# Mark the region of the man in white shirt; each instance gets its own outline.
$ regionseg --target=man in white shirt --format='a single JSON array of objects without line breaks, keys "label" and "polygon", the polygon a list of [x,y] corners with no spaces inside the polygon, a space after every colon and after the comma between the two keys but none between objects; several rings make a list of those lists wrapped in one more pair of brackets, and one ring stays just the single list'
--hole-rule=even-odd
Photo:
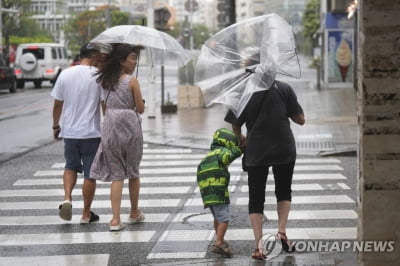
[{"label": "man in white shirt", "polygon": [[92,61],[92,55],[99,52],[92,44],[85,44],[80,51],[80,64],[69,68],[63,71],[58,77],[51,94],[54,98],[53,115],[53,134],[55,139],[59,140],[64,139],[64,155],[66,162],[63,178],[64,188],[64,201],[59,207],[59,216],[63,219],[69,221],[72,219],[72,191],[76,183],[77,177],[77,173],[84,173],[84,181],[82,189],[84,206],[80,224],[86,224],[100,220],[99,216],[90,211],[91,204],[96,190],[96,180],[89,178],[90,168],[100,142],[100,104],[103,104],[104,98],[103,91],[100,85],[96,82],[96,78],[95,74],[97,70]]}]

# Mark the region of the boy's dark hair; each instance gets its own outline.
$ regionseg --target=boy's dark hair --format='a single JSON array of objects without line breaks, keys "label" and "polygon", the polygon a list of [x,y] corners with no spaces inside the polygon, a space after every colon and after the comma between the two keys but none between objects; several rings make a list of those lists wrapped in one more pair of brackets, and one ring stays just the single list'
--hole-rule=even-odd
[{"label": "boy's dark hair", "polygon": [[92,44],[88,43],[86,43],[81,47],[80,52],[80,58],[92,58],[93,54],[99,52],[97,48],[97,47]]}]

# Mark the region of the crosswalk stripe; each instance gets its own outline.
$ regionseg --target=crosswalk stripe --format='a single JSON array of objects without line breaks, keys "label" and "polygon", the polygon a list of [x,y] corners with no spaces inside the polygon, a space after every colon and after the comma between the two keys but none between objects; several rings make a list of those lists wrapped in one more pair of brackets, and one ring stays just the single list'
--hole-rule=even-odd
[{"label": "crosswalk stripe", "polygon": [[[149,177],[141,178],[140,181],[141,184],[164,183],[191,183],[196,182],[196,178],[193,174],[192,176],[179,176],[167,177],[169,176],[161,177]],[[19,179],[12,185],[17,186],[31,186],[54,185],[62,185],[63,183],[62,178],[43,178],[39,179]],[[230,181],[236,181],[240,180],[241,176],[233,176]],[[83,178],[77,178],[77,185],[83,185]],[[101,182],[99,180],[98,185],[105,184],[109,184],[111,183]]]},{"label": "crosswalk stripe", "polygon": [[[341,219],[357,219],[357,213],[352,210],[291,210],[289,216],[289,220],[315,220],[328,219],[332,220]],[[52,225],[63,224],[67,223],[55,215],[50,216],[4,216],[0,217],[0,225],[11,225],[15,226],[28,225]],[[184,221],[195,222],[213,222],[213,216],[209,213],[204,213],[180,213],[174,218],[174,222],[180,222]],[[170,213],[146,213],[145,223],[160,223],[165,222]],[[269,220],[277,220],[277,215],[276,211],[264,211],[265,214]],[[109,223],[113,215],[107,215],[101,214],[99,223]],[[70,222],[72,224],[78,224],[80,221],[80,216],[75,214]],[[125,222],[128,218],[128,214],[121,214],[121,220]]]},{"label": "crosswalk stripe", "polygon": [[[357,214],[355,211],[351,210],[311,210],[307,211],[299,210],[291,210],[289,214],[289,219],[292,220],[314,220],[327,219],[331,220],[344,219],[357,219]],[[265,213],[267,217],[267,219],[272,220],[278,220],[278,216],[276,210],[275,212],[269,211],[265,211]]]},{"label": "crosswalk stripe", "polygon": [[[331,190],[348,190],[351,188],[346,185],[342,183],[324,184],[309,183],[307,184],[292,184],[292,191],[312,191]],[[244,192],[248,192],[249,190],[248,186],[244,185],[240,186],[230,185],[229,187],[229,191],[232,192],[237,192],[235,191]],[[267,192],[275,191],[275,186],[272,184],[267,184],[266,189]],[[201,190],[197,187],[194,192],[198,193]]]},{"label": "crosswalk stripe", "polygon": [[[154,164],[154,161],[161,160],[160,164],[167,161],[161,161],[164,160],[182,160],[180,161],[170,161],[175,162],[181,163],[181,161],[187,163],[185,162],[189,162],[192,164],[200,163],[200,161],[206,154],[177,154],[143,154],[142,161],[142,167],[144,162],[148,161]],[[312,158],[310,159],[304,158],[300,159],[296,159],[296,164],[338,164],[342,162],[336,159],[326,158]],[[64,168],[65,164],[60,162],[58,163],[54,163],[50,168]],[[242,162],[238,159],[233,162],[235,164],[239,164]],[[194,161],[195,158],[198,161]]]},{"label": "crosswalk stripe", "polygon": [[135,242],[149,242],[155,233],[157,231],[132,231],[127,230],[119,232],[95,232],[73,233],[56,233],[24,234],[0,234],[0,246],[22,245],[42,245],[65,244],[101,243],[112,243]]},{"label": "crosswalk stripe", "polygon": [[[293,195],[291,205],[303,204],[316,204],[339,203],[355,203],[352,199],[346,195],[320,195],[316,196],[294,196]],[[203,206],[202,200],[199,196],[198,198],[193,198],[189,200],[185,203],[185,206]],[[248,205],[248,197],[237,197],[233,204],[236,205]],[[276,198],[267,196],[265,199],[265,205],[276,205]]]},{"label": "crosswalk stripe", "polygon": [[206,252],[202,251],[204,252],[166,252],[154,253],[152,252],[148,254],[147,259],[197,259],[195,258],[199,259],[203,258],[206,256]]},{"label": "crosswalk stripe", "polygon": [[[62,189],[14,189],[12,190],[0,190],[0,198],[7,197],[22,197],[59,196],[64,196],[64,190]],[[342,183],[324,184],[309,183],[307,184],[292,184],[292,191],[308,191],[333,190],[347,190],[351,188]],[[173,186],[169,187],[142,187],[139,192],[144,195],[151,194],[185,194],[190,192],[191,188],[190,186]],[[248,186],[246,185],[241,186],[237,187],[233,185],[230,185],[229,188],[231,192],[237,191],[244,192],[248,192]],[[96,188],[96,195],[110,195],[110,189],[108,188]],[[272,185],[266,185],[266,191],[274,191],[276,188]],[[82,192],[79,190],[73,190],[72,195],[81,195]],[[129,190],[126,186],[123,190],[123,195],[129,195]],[[195,192],[199,192],[198,186],[195,190]]]},{"label": "crosswalk stripe", "polygon": [[6,257],[0,257],[0,265],[7,265],[30,266],[34,265],[37,266],[43,266],[54,265],[61,266],[82,265],[86,265],[107,266],[109,259],[110,254],[85,254],[83,255],[72,255],[50,256],[32,256]]},{"label": "crosswalk stripe", "polygon": [[[189,176],[175,176],[171,177],[167,176],[163,177],[145,177],[140,180],[141,184],[154,183],[191,183],[196,182],[196,176],[193,175]],[[12,185],[17,186],[31,186],[54,185],[62,185],[63,183],[62,178],[43,178],[39,179],[19,179]],[[293,179],[294,181],[299,180],[343,180],[348,179],[341,174],[330,174],[322,173],[320,174],[294,174]],[[241,179],[247,180],[247,176],[243,176],[231,175],[231,181],[237,181]],[[78,177],[77,182],[78,186],[83,184],[83,179]],[[273,178],[272,177],[267,180],[272,182]],[[99,182],[98,184],[103,184]]]},{"label": "crosswalk stripe", "polygon": [[[200,162],[200,160],[169,160],[161,159],[159,160],[143,160],[140,165],[142,167],[150,167],[148,166],[155,167],[160,167],[165,166],[163,167],[176,166],[183,165],[197,167],[197,166]],[[52,165],[52,168],[64,168],[65,164],[63,163],[59,163]],[[230,165],[233,166],[238,166],[242,165],[240,160],[236,160]],[[297,164],[297,168],[300,169],[305,168],[302,164]],[[322,168],[321,167],[317,166],[318,164],[317,165],[312,167],[318,168]],[[335,170],[340,169],[336,165],[334,171]],[[328,168],[332,168],[334,166],[329,166]],[[311,165],[313,164],[308,163]],[[326,169],[326,164],[325,167]]]},{"label": "crosswalk stripe", "polygon": [[[140,168],[140,174],[180,174],[189,173],[196,174],[197,167],[165,167],[161,168]],[[342,171],[343,169],[342,167],[335,165],[298,165],[294,167],[294,171]],[[63,170],[41,170],[35,172],[34,176],[63,176]],[[228,169],[232,172],[241,172],[243,168],[239,167],[231,167]]]},{"label": "crosswalk stripe", "polygon": [[149,149],[143,149],[143,154],[162,154],[179,153],[191,153],[193,152],[192,149],[188,149],[182,148],[183,149],[177,148],[163,149],[151,148]]},{"label": "crosswalk stripe", "polygon": [[[174,167],[172,168],[143,168],[139,171],[143,174],[158,174],[169,173],[167,174],[176,173],[183,173],[187,172],[191,173],[192,172],[196,173],[197,168],[195,167],[191,168],[185,167]],[[299,165],[295,166],[294,171],[342,171],[343,169],[342,167],[335,165]],[[228,168],[232,172],[241,172],[242,170],[241,166],[237,167],[233,166]]]},{"label": "crosswalk stripe", "polygon": [[[292,205],[301,204],[315,204],[338,203],[355,203],[352,199],[346,195],[320,195],[316,196],[294,196],[292,199]],[[28,202],[0,202],[0,210],[14,210],[37,209],[53,209],[60,204],[60,201],[32,201]],[[165,199],[159,198],[161,199],[139,199],[139,206],[144,207],[176,207],[182,199],[178,198],[171,198]],[[110,200],[95,200],[92,204],[92,209],[101,208],[110,208]],[[185,204],[185,206],[203,206],[201,197],[189,199]],[[248,205],[248,197],[238,197],[234,203],[236,205]],[[276,198],[267,196],[265,199],[265,205],[276,205]],[[73,201],[73,209],[78,208],[79,209],[83,208],[83,201]],[[121,207],[130,207],[130,200],[121,200]]]},{"label": "crosswalk stripe", "polygon": [[[292,184],[292,190],[295,191],[309,191],[330,190],[334,190],[339,189],[346,190],[350,189],[350,187],[341,185],[338,185],[341,183],[329,184],[322,184],[324,185],[312,183],[307,183],[309,184]],[[237,191],[244,192],[248,192],[249,190],[247,185],[243,185],[245,186],[240,186]],[[275,186],[271,185],[267,185],[266,187],[266,191],[273,191],[275,190]]]},{"label": "crosswalk stripe", "polygon": [[[345,219],[357,219],[357,213],[352,210],[335,210],[331,209],[329,210],[291,210],[289,214],[289,220],[324,220],[328,219],[332,220]],[[205,212],[199,213],[180,213],[174,218],[173,222],[212,222],[213,218],[212,214],[206,209]],[[278,216],[276,211],[263,211],[268,220],[278,220]]]},{"label": "crosswalk stripe", "polygon": [[181,159],[195,159],[200,160],[207,154],[205,153],[203,154],[143,154],[142,159],[143,160],[162,160]]},{"label": "crosswalk stripe", "polygon": [[[28,189],[19,189],[17,190],[0,190],[0,198],[5,197],[23,197],[30,196],[28,197],[50,196],[64,196],[64,189],[34,189],[36,190]],[[142,194],[185,194],[189,192],[191,188],[190,186],[176,186],[172,187],[141,187],[140,192]],[[110,188],[97,188],[95,193],[98,195],[110,195]],[[81,190],[76,189],[72,191],[72,195],[80,195],[82,194]],[[130,190],[126,187],[127,188],[123,188],[123,195],[128,195]]]},{"label": "crosswalk stripe", "polygon": [[207,241],[211,241],[214,235],[214,231],[212,230],[166,230],[159,239],[158,241]]},{"label": "crosswalk stripe", "polygon": [[[0,216],[0,225],[10,225],[14,226],[33,225],[48,225],[65,224],[67,221],[61,220],[57,215],[50,216]],[[169,213],[145,213],[145,223],[160,223],[165,222],[169,215]],[[108,224],[112,217],[112,215],[107,215],[101,214],[100,217],[99,223],[106,223]],[[73,215],[72,220],[68,223],[76,224],[80,223],[80,215]],[[121,218],[122,222],[123,222],[128,220],[129,214],[121,214]]]},{"label": "crosswalk stripe", "polygon": [[[171,166],[184,165],[189,166],[187,165],[197,166],[202,158],[198,158],[198,160],[190,160],[190,158],[183,156],[178,159],[183,159],[181,160],[167,160],[168,157],[164,158],[158,155],[159,159],[150,160],[150,159],[143,160],[140,164],[141,167],[156,166]],[[314,160],[316,161],[310,160],[306,160],[304,161],[296,161],[296,165],[303,164],[323,164],[330,163],[330,161],[326,160]],[[65,163],[56,163],[51,166],[51,168],[63,168],[65,167]],[[237,165],[235,166],[241,165],[241,161],[240,160],[236,160],[230,165]],[[177,155],[173,156],[177,158]]]},{"label": "crosswalk stripe", "polygon": [[[337,203],[353,203],[355,202],[351,198],[346,195],[318,195],[316,196],[294,196],[293,195],[291,204],[316,204]],[[248,198],[246,197],[240,197],[236,199],[235,205],[247,205],[248,203]],[[276,198],[274,197],[266,197],[265,200],[265,204],[269,205],[270,204],[276,205]],[[198,205],[202,205],[198,202],[196,202],[194,206]]]},{"label": "crosswalk stripe", "polygon": [[[291,240],[307,240],[330,239],[344,240],[347,239],[356,239],[357,235],[357,227],[330,227],[326,228],[320,227],[313,227],[311,228],[287,228],[286,231],[287,234]],[[228,229],[224,239],[229,240],[254,240],[254,237],[252,229]],[[265,234],[267,233],[276,234],[276,229],[264,229],[263,232]]]},{"label": "crosswalk stripe", "polygon": [[[61,201],[30,201],[28,202],[0,202],[0,210],[11,210],[44,209],[57,209]],[[181,200],[180,198],[168,199],[139,199],[139,206],[143,207],[176,207]],[[110,200],[94,200],[92,204],[92,209],[103,208],[111,208]],[[74,209],[78,208],[79,209],[83,209],[83,201],[73,201],[72,205]],[[121,208],[130,207],[130,200],[121,200]]]},{"label": "crosswalk stripe", "polygon": [[[286,233],[293,240],[301,239],[299,240],[330,239],[355,239],[357,228],[355,227],[341,227],[337,228],[331,227],[326,228],[320,227],[315,227],[311,228],[287,228]],[[211,241],[215,235],[214,230],[166,230],[158,241]],[[252,229],[239,229],[231,228],[227,230],[225,237],[226,240],[254,240],[254,237]],[[277,232],[270,229],[263,229],[264,233],[270,233],[274,234]]]}]

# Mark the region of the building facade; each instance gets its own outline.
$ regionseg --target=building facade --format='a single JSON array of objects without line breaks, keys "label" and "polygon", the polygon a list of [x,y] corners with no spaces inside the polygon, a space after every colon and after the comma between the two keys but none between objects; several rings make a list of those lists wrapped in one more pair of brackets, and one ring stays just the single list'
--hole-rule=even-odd
[{"label": "building facade", "polygon": [[40,28],[49,32],[50,32],[53,37],[55,42],[61,43],[65,43],[63,31],[63,27],[68,19],[72,14],[81,12],[89,10],[94,10],[99,7],[104,6],[109,4],[116,5],[120,5],[119,1],[111,0],[31,0],[30,5],[25,7],[23,11],[33,15],[31,17],[39,24]]},{"label": "building facade", "polygon": [[[111,5],[120,7],[121,11],[130,13],[133,18],[147,17],[147,4],[148,0],[32,0],[30,5],[24,10],[32,15],[32,18],[38,22],[41,28],[51,33],[56,42],[64,42],[62,31],[63,26],[71,15],[88,10],[94,10],[101,6]],[[235,0],[236,21],[240,21],[252,17],[274,12],[290,20],[295,27],[301,24],[301,16],[307,0]],[[217,30],[218,0],[192,0],[197,2],[197,9],[193,12],[189,12],[185,7],[190,0],[153,0],[154,7],[166,4],[173,6],[176,12],[176,21],[186,21],[196,24],[202,24],[212,30]]]}]

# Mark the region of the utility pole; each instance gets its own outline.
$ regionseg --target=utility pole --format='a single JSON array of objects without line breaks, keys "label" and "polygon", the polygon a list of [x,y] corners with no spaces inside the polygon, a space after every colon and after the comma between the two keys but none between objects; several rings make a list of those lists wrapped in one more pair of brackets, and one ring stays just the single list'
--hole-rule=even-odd
[{"label": "utility pole", "polygon": [[[153,59],[154,55],[151,50],[152,49],[146,49],[147,56],[146,54],[147,59],[150,64],[148,70],[148,74],[147,78],[148,82],[148,98],[147,100],[148,108],[146,108],[148,116],[148,118],[155,118],[155,66],[153,65],[154,61]],[[147,26],[150,28],[154,28],[154,0],[147,0]]]}]

